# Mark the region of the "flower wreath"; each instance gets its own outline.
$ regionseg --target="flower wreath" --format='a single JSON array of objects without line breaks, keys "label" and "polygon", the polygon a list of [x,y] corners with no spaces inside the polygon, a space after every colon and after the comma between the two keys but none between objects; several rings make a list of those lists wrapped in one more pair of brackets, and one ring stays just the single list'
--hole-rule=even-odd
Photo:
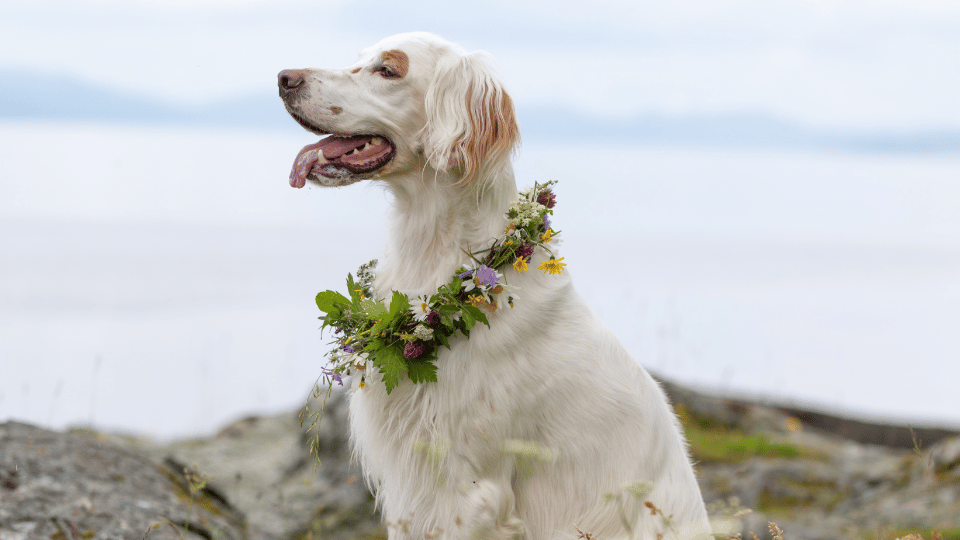
[{"label": "flower wreath", "polygon": [[539,247],[551,256],[539,264],[538,269],[549,274],[560,274],[566,264],[556,258],[550,248],[559,245],[558,232],[553,230],[548,216],[552,214],[556,199],[551,187],[555,180],[520,192],[518,200],[509,206],[506,216],[510,222],[505,231],[488,250],[468,254],[474,263],[461,267],[448,282],[429,297],[422,295],[412,299],[396,290],[388,302],[374,299],[372,287],[375,260],[360,267],[356,280],[348,273],[347,286],[349,298],[335,291],[323,291],[316,296],[316,304],[322,312],[322,329],[333,328],[336,346],[328,355],[328,365],[322,372],[329,389],[335,382],[342,385],[342,375],[354,373],[356,386],[363,388],[370,369],[378,367],[388,395],[405,375],[414,383],[437,381],[435,362],[440,346],[450,348],[449,340],[459,333],[469,338],[470,332],[479,321],[489,327],[487,313],[494,313],[505,303],[511,307],[516,297],[501,271],[511,266],[519,273],[526,272],[532,256]]}]

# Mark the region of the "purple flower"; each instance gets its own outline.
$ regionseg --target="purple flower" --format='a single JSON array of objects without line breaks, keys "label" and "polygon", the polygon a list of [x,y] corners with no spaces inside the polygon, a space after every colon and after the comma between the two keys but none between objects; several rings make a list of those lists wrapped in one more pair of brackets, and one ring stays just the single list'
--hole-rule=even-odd
[{"label": "purple flower", "polygon": [[477,277],[481,283],[489,287],[495,286],[497,280],[496,276],[496,272],[491,268],[485,265],[481,264],[477,271]]},{"label": "purple flower", "polygon": [[432,310],[426,315],[425,322],[430,326],[434,326],[440,323],[440,317],[438,312]]},{"label": "purple flower", "polygon": [[425,349],[423,344],[418,341],[416,342],[405,343],[403,354],[406,359],[414,359],[419,357],[423,354]]},{"label": "purple flower", "polygon": [[554,193],[550,190],[546,190],[538,194],[537,198],[537,202],[551,210],[556,204],[556,198]]},{"label": "purple flower", "polygon": [[543,224],[544,232],[545,232],[550,229],[550,222],[548,216],[549,215],[545,213],[543,216]]},{"label": "purple flower", "polygon": [[471,276],[473,272],[472,270],[468,270],[460,274],[458,274],[458,278],[461,279],[465,279]]},{"label": "purple flower", "polygon": [[355,349],[352,346],[344,344],[339,348],[344,351],[351,354],[355,353]]},{"label": "purple flower", "polygon": [[341,386],[343,385],[342,379],[340,374],[333,371],[327,368],[323,368],[322,373],[323,375],[331,378]]},{"label": "purple flower", "polygon": [[531,256],[534,252],[534,248],[530,243],[525,243],[519,247],[515,252],[517,257],[522,258],[526,258]]}]

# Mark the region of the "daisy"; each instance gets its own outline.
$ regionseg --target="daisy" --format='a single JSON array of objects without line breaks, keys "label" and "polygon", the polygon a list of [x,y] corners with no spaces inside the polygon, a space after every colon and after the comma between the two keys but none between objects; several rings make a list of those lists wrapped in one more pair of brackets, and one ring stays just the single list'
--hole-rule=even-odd
[{"label": "daisy", "polygon": [[431,312],[428,298],[424,295],[421,295],[410,301],[410,309],[413,314],[415,319],[419,322],[423,322]]}]

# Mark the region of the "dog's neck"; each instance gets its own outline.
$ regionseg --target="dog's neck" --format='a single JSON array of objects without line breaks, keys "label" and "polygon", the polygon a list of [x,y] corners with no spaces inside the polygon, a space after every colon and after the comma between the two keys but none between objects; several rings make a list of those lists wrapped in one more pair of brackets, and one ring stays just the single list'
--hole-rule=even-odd
[{"label": "dog's neck", "polygon": [[478,184],[461,182],[455,175],[434,171],[428,167],[422,173],[388,181],[388,185],[394,197],[394,206],[390,221],[390,239],[385,256],[377,273],[376,289],[378,296],[389,298],[392,289],[409,295],[432,294],[440,286],[448,282],[459,267],[471,261],[467,254],[489,249],[496,237],[503,235],[507,222],[505,215],[508,205],[518,196],[512,168],[507,168],[493,181]]}]

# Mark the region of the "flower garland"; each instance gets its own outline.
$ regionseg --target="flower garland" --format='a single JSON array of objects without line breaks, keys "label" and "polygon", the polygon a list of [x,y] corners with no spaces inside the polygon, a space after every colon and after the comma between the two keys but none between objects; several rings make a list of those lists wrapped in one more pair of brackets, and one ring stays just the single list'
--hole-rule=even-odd
[{"label": "flower garland", "polygon": [[501,271],[511,266],[519,273],[527,271],[532,257],[539,247],[551,255],[536,268],[548,274],[560,274],[566,264],[556,258],[550,248],[558,245],[558,231],[552,230],[549,217],[557,201],[551,188],[555,180],[522,191],[505,213],[510,225],[488,250],[469,254],[474,264],[461,267],[448,282],[429,297],[423,295],[412,299],[395,290],[388,302],[374,299],[372,287],[375,259],[358,270],[357,281],[348,273],[347,280],[348,297],[334,291],[320,292],[315,299],[321,312],[322,328],[334,328],[335,347],[328,355],[328,366],[323,369],[323,376],[330,388],[335,382],[342,385],[342,375],[354,374],[356,387],[364,388],[369,370],[379,368],[387,393],[391,392],[405,375],[413,382],[435,382],[437,368],[434,362],[441,346],[450,348],[449,340],[458,333],[468,337],[478,322],[489,326],[487,313],[494,313],[506,303],[512,308],[515,297]]}]

